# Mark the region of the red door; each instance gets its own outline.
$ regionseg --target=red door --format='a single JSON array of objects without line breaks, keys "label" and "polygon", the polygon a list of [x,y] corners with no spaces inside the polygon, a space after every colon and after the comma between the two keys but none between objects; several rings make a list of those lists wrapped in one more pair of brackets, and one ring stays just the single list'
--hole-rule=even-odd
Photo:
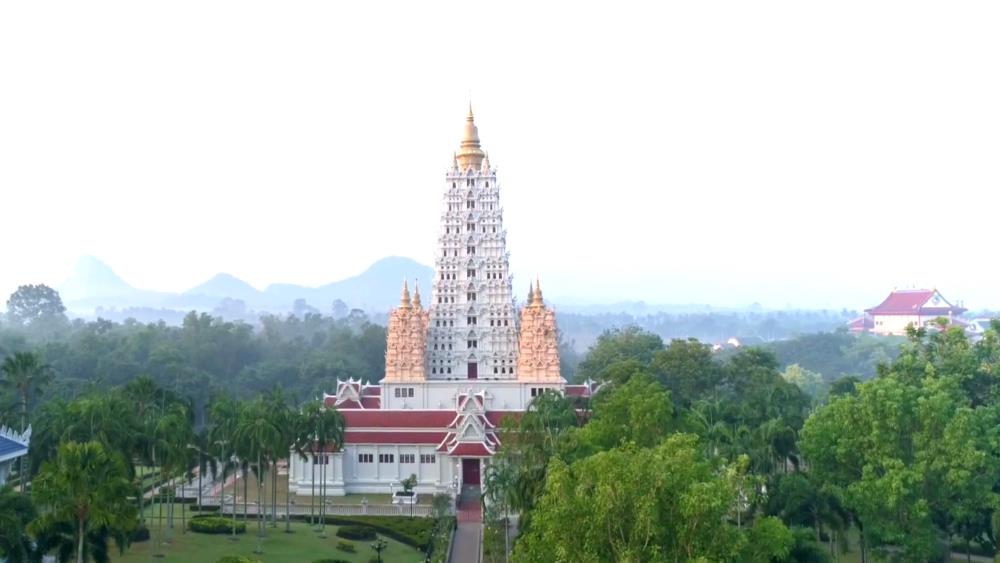
[{"label": "red door", "polygon": [[468,379],[478,379],[478,364],[474,362],[468,362]]},{"label": "red door", "polygon": [[463,483],[465,485],[480,485],[480,459],[462,459]]}]

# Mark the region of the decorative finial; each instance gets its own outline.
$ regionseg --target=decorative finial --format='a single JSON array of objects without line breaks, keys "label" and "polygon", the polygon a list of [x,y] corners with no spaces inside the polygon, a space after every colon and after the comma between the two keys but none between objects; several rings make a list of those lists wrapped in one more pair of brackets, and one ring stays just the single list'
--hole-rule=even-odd
[{"label": "decorative finial", "polygon": [[463,137],[457,154],[457,158],[460,169],[464,170],[471,166],[474,170],[481,167],[485,154],[481,147],[477,128],[475,124],[470,101],[469,111],[464,129]]},{"label": "decorative finial", "polygon": [[459,166],[457,152],[453,152],[453,168],[457,170]]},{"label": "decorative finial", "polygon": [[488,152],[484,152],[484,157],[483,161],[482,166],[483,171],[488,173],[490,170],[490,165],[489,161]]},{"label": "decorative finial", "polygon": [[404,309],[408,309],[412,307],[408,286],[406,279],[404,279],[403,284],[402,294],[401,295],[400,308]]},{"label": "decorative finial", "polygon": [[536,306],[543,306],[542,292],[540,286],[540,282],[536,274],[535,289],[533,293],[532,298],[531,305]]},{"label": "decorative finial", "polygon": [[422,307],[420,298],[419,285],[418,280],[415,279],[415,285],[413,297],[412,304],[415,309],[421,309]]}]

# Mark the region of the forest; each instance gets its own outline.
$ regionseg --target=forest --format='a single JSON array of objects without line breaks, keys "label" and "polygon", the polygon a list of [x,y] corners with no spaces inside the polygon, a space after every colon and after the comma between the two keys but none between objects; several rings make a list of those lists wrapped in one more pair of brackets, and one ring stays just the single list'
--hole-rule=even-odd
[{"label": "forest", "polygon": [[[993,555],[998,546],[1000,462],[1000,324],[972,343],[961,329],[942,324],[933,330],[915,329],[902,339],[877,339],[834,332],[718,352],[696,339],[664,339],[637,326],[604,332],[582,358],[564,357],[567,376],[598,386],[588,401],[546,392],[534,400],[523,417],[503,420],[501,450],[485,470],[486,558],[490,561],[761,561],[941,561],[956,553]],[[259,328],[190,312],[181,325],[67,321],[55,293],[36,285],[11,298],[0,339],[3,423],[13,427],[34,426],[29,462],[15,473],[32,477],[32,503],[6,489],[0,492],[0,520],[20,523],[20,534],[0,534],[0,554],[34,550],[42,540],[73,554],[72,538],[96,562],[113,541],[126,547],[143,508],[122,502],[153,470],[161,481],[176,479],[213,460],[238,460],[222,471],[254,472],[263,487],[277,476],[273,465],[290,450],[315,447],[314,436],[335,444],[343,429],[342,417],[313,400],[340,377],[381,378],[386,332],[357,311],[339,320],[315,314],[264,319]],[[96,486],[94,514],[104,514],[91,528],[73,528],[72,510],[52,511],[65,500],[68,486]],[[507,520],[519,521],[519,533],[509,549]],[[272,505],[258,525],[280,512]]]}]

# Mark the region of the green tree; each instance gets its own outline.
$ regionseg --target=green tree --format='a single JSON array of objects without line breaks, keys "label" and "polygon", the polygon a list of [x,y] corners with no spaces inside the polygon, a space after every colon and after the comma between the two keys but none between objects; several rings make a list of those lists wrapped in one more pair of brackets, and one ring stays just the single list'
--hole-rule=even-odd
[{"label": "green tree", "polygon": [[36,516],[35,508],[28,496],[19,494],[8,486],[2,486],[0,490],[0,558],[9,563],[27,563],[33,554],[33,541],[25,532],[27,526]]},{"label": "green tree", "polygon": [[629,441],[639,447],[654,447],[673,430],[673,408],[669,391],[649,375],[641,374],[632,377],[625,384],[600,391],[593,400],[591,420],[577,432],[579,443],[584,446],[579,453],[611,449]]},{"label": "green tree", "polygon": [[781,556],[788,551],[790,540],[781,536],[782,524],[770,521],[750,539],[760,540],[748,545],[747,535],[727,521],[737,502],[739,472],[732,468],[719,468],[701,458],[696,436],[675,433],[657,447],[640,449],[630,444],[590,456],[568,465],[558,459],[553,460],[530,528],[515,547],[514,561],[558,562],[744,560]]},{"label": "green tree", "polygon": [[673,339],[665,349],[658,351],[654,354],[651,367],[654,374],[670,391],[675,404],[680,407],[690,407],[694,402],[707,397],[715,390],[722,377],[721,365],[715,360],[710,346],[693,339],[682,340]]},{"label": "green tree", "polygon": [[11,295],[7,302],[7,315],[9,322],[17,326],[28,327],[42,327],[66,324],[65,307],[58,292],[43,284],[36,285],[22,285]]},{"label": "green tree", "polygon": [[648,367],[655,353],[663,348],[663,340],[658,336],[634,326],[625,328],[606,331],[598,339],[585,358],[579,365],[577,371],[577,379],[581,381],[588,380],[602,381],[605,374],[605,370],[614,363],[625,360],[635,360]]},{"label": "green tree", "polygon": [[137,526],[137,510],[128,498],[136,493],[129,480],[124,461],[119,454],[109,454],[99,442],[78,443],[69,442],[60,446],[56,459],[43,465],[33,484],[32,494],[41,515],[29,525],[29,531],[39,532],[49,528],[56,523],[71,523],[74,528],[77,563],[83,563],[85,559],[84,541],[89,532],[102,528],[127,533]]},{"label": "green tree", "polygon": [[[21,431],[26,431],[28,424],[28,410],[31,399],[39,395],[44,387],[51,379],[50,367],[43,363],[37,355],[27,352],[18,352],[7,358],[0,365],[0,372],[4,374],[3,385],[12,389],[17,395],[20,405]],[[24,469],[24,455],[18,460],[18,474],[23,481],[27,478]]]}]

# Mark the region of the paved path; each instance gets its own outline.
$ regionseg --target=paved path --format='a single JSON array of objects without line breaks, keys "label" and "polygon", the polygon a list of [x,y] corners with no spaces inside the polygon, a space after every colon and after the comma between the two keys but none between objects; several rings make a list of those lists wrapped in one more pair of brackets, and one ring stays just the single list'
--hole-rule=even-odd
[{"label": "paved path", "polygon": [[463,522],[458,524],[451,556],[450,561],[453,563],[478,563],[480,560],[480,546],[482,538],[482,524],[474,522]]},{"label": "paved path", "polygon": [[455,535],[454,543],[450,560],[451,563],[478,563],[480,559],[482,539],[482,508],[479,487],[464,487],[459,499],[457,516],[458,526]]}]

